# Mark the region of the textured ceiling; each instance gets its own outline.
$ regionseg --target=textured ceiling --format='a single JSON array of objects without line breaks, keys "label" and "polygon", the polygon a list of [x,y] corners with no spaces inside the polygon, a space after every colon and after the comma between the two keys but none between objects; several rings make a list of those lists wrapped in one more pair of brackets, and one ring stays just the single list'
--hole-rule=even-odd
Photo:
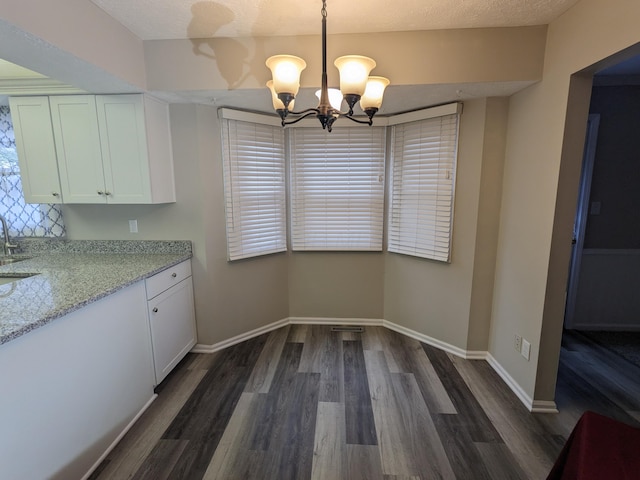
[{"label": "textured ceiling", "polygon": [[[221,0],[215,1],[171,0],[90,0],[143,40],[165,39],[319,34],[320,28],[322,0]],[[328,32],[333,34],[465,28],[518,26],[547,24],[570,8],[578,0],[403,0],[399,1],[381,0],[327,0],[328,20]]]}]

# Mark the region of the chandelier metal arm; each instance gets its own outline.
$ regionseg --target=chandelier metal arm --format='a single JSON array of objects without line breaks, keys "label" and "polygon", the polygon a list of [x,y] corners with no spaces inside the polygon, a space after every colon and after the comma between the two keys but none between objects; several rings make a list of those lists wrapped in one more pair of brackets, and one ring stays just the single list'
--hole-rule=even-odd
[{"label": "chandelier metal arm", "polygon": [[[365,111],[368,117],[368,120],[363,120],[353,117],[353,112],[341,112],[330,107],[324,114],[319,108],[309,108],[301,111],[291,111],[287,109],[278,109],[277,112],[281,119],[281,124],[282,126],[294,124],[312,115],[316,115],[323,127],[331,131],[331,126],[336,119],[341,118],[346,118],[356,123],[372,126],[373,122],[372,118],[378,109],[373,109]],[[293,120],[287,121],[289,114],[299,116]]]},{"label": "chandelier metal arm", "polygon": [[[318,114],[318,110],[314,108],[310,108],[300,112],[295,112],[281,109],[277,110],[277,112],[281,119],[281,124],[282,126],[294,124],[314,114]],[[288,114],[301,115],[301,116],[289,121],[286,120]]]},{"label": "chandelier metal arm", "polygon": [[340,116],[348,119],[354,122],[361,124],[365,124],[371,126],[373,123],[373,121],[371,117],[367,120],[361,120],[349,115],[342,115]]}]

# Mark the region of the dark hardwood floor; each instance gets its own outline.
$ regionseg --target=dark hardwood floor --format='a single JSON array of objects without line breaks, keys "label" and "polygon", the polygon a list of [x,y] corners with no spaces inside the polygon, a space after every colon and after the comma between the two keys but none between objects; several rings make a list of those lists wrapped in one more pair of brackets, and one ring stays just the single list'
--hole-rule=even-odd
[{"label": "dark hardwood floor", "polygon": [[465,360],[381,327],[365,327],[363,333],[333,332],[329,326],[291,325],[212,354],[190,354],[158,388],[158,398],[93,474],[91,479],[208,479],[313,480],[472,479],[544,479],[581,413],[589,409],[635,425],[640,419],[640,375],[616,356],[571,334],[563,340],[557,397],[560,414],[530,414],[486,362]]}]

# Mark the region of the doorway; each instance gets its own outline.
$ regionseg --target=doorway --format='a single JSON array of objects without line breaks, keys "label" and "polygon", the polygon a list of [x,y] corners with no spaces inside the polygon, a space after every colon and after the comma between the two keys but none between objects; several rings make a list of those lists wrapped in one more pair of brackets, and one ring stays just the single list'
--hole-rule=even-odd
[{"label": "doorway", "polygon": [[[565,310],[564,329],[572,329],[575,321],[575,314],[579,280],[579,276],[582,259],[587,220],[592,179],[600,118],[600,114],[590,114],[588,119],[579,189],[578,202],[574,224],[572,239],[572,247],[567,288],[567,296]],[[594,209],[599,207],[595,204]]]}]

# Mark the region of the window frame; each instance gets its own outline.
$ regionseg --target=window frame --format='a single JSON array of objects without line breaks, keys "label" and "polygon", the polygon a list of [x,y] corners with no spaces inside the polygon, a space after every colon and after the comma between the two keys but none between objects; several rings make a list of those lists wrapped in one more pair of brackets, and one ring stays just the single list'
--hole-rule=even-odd
[{"label": "window frame", "polygon": [[385,176],[387,133],[384,126],[345,125],[335,128],[329,133],[314,124],[313,128],[295,127],[289,130],[288,140],[289,150],[289,168],[290,210],[289,219],[291,251],[383,251],[384,230]]},{"label": "window frame", "polygon": [[[462,103],[453,103],[395,116],[390,119],[391,131],[391,139],[389,151],[389,180],[387,225],[387,252],[403,254],[451,264],[455,201],[456,176],[458,151],[460,116],[462,112]],[[447,142],[447,152],[450,156],[443,161],[441,155],[422,152],[424,143],[420,143],[421,154],[413,152],[409,161],[414,162],[407,171],[399,172],[398,163],[406,158],[398,159],[397,144],[398,130],[414,127],[434,127],[438,120],[441,121],[438,145],[439,153],[442,142]],[[416,189],[397,192],[397,188],[401,187],[404,180],[398,180],[398,173],[411,176],[411,180],[421,186],[428,185],[432,190],[431,199],[425,199],[427,193],[420,192],[416,201]],[[407,211],[401,212],[404,197],[405,206],[414,210],[413,214],[421,220],[412,231],[403,225],[400,218],[407,215]],[[437,178],[433,181],[424,171],[424,165],[437,173]],[[454,128],[451,137],[443,140],[442,133],[443,128]],[[426,137],[420,133],[420,140],[424,141]],[[416,172],[416,160],[421,162]],[[447,126],[442,125],[442,121],[447,121]]]},{"label": "window frame", "polygon": [[[283,129],[279,117],[224,108],[219,109],[219,116],[222,122],[228,119],[273,126],[283,130],[284,141],[285,185],[285,247],[277,251],[351,251],[385,251],[451,263],[451,257],[454,217],[456,177],[460,121],[463,103],[457,102],[376,119],[376,127],[360,126],[355,128],[387,128],[383,134],[382,161],[382,212],[381,217],[382,241],[379,248],[346,248],[342,247],[324,248],[297,248],[294,244],[293,214],[295,201],[293,192],[294,176],[293,170],[292,130],[310,127],[318,129],[318,124],[312,119],[305,119],[293,126]],[[396,138],[396,126],[440,117],[455,116],[455,128],[450,187],[449,213],[447,222],[446,256],[428,255],[408,249],[397,249],[394,245],[394,239],[390,237],[392,229],[392,214],[397,202],[394,198],[395,167],[397,154],[394,150]],[[242,257],[246,258],[277,252],[273,251]],[[225,177],[225,206],[228,187]],[[227,247],[229,250],[229,235],[227,231]],[[223,137],[223,150],[224,148],[224,132]],[[335,131],[328,135],[335,135]]]},{"label": "window frame", "polygon": [[[227,253],[228,260],[232,261],[288,251],[287,236],[287,219],[288,215],[287,198],[286,156],[283,132],[280,127],[264,121],[255,122],[255,115],[222,108],[221,117],[221,134]],[[230,150],[230,136],[233,132],[245,137],[251,129],[261,132],[262,138],[260,145],[241,144],[238,152],[238,144],[235,145],[235,153]],[[273,181],[271,190],[264,189],[258,190],[257,185],[266,186],[270,183],[264,180],[264,164],[279,164],[277,154],[281,152],[281,164],[278,170],[272,172],[267,179]],[[256,219],[269,217],[276,219],[276,224],[257,223]],[[275,141],[268,146],[268,135],[282,137],[282,142],[276,145]],[[241,172],[240,177],[231,172]],[[261,160],[265,162],[261,164],[255,162]],[[269,147],[273,155],[268,154]],[[245,237],[252,240],[245,242]],[[243,157],[242,152],[249,153]]]}]

